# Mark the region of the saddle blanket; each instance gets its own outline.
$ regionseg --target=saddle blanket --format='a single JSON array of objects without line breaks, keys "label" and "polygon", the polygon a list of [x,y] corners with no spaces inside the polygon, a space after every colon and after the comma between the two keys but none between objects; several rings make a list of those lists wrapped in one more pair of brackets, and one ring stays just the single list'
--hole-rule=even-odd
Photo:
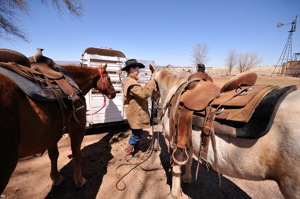
[{"label": "saddle blanket", "polygon": [[[26,78],[11,70],[5,68],[0,66],[0,72],[9,78],[17,84],[25,94],[29,96],[29,97],[38,101],[44,101],[48,102],[57,101],[56,97],[47,85],[41,85]],[[59,66],[55,65],[54,66],[55,70],[59,69],[67,78],[71,84],[75,89],[79,91],[80,90],[78,86],[71,76],[66,70]],[[54,87],[63,98],[64,99],[68,98],[67,97],[63,92],[58,85],[54,84],[53,85]]]}]

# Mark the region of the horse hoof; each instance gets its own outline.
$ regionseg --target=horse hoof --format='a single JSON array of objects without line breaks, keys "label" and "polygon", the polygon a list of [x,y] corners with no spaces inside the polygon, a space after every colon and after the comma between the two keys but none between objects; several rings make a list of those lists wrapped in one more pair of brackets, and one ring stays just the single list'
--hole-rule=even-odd
[{"label": "horse hoof", "polygon": [[[173,196],[171,193],[171,192],[167,194],[165,198],[166,199],[177,199],[178,197]],[[179,196],[179,198],[180,198],[180,197]]]},{"label": "horse hoof", "polygon": [[61,185],[65,180],[65,178],[61,176],[59,176],[59,179],[55,181],[53,181],[53,185],[52,186],[56,187]]},{"label": "horse hoof", "polygon": [[87,183],[85,182],[87,182],[85,178],[83,178],[83,179],[80,183],[76,183],[76,187],[79,188],[80,188],[84,187]]}]

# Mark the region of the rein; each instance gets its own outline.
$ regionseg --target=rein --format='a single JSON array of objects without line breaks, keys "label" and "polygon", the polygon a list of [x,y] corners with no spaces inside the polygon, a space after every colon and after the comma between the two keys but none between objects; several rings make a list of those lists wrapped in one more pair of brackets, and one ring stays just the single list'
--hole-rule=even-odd
[{"label": "rein", "polygon": [[[109,95],[113,93],[116,93],[116,91],[112,91],[109,89],[108,88],[105,83],[103,77],[102,73],[100,69],[101,68],[98,68],[100,75],[102,83],[102,92],[103,90],[105,85],[105,88],[109,91]],[[91,114],[86,114],[86,116],[90,116],[95,114],[102,110],[106,105],[106,96],[102,93],[102,95],[104,99],[104,100],[103,104],[101,108],[95,112]]]},{"label": "rein", "polygon": [[86,114],[86,116],[90,116],[95,114],[102,110],[106,105],[106,96],[102,94],[102,95],[104,99],[104,100],[103,104],[101,108],[95,112],[90,114]]}]

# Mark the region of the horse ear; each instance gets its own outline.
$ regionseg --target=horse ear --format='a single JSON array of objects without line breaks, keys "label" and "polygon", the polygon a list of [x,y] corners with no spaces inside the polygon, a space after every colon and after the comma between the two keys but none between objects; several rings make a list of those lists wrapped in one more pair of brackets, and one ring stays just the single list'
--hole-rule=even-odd
[{"label": "horse ear", "polygon": [[103,67],[101,62],[99,68],[104,71],[106,70],[107,66],[107,61],[106,63]]},{"label": "horse ear", "polygon": [[103,67],[105,71],[107,67],[107,65],[108,63],[106,61],[106,63]]},{"label": "horse ear", "polygon": [[165,68],[164,66],[164,69],[169,67],[169,66],[168,64]]},{"label": "horse ear", "polygon": [[155,71],[154,67],[155,66],[153,66],[150,64],[149,64],[151,72],[154,73],[154,69]]}]

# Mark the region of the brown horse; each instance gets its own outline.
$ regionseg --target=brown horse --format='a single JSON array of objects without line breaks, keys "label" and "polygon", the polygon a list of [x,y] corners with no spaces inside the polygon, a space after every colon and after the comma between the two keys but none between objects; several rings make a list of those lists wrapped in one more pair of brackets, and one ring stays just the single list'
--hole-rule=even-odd
[{"label": "brown horse", "polygon": [[[23,158],[40,153],[48,149],[49,157],[51,161],[51,171],[50,176],[53,182],[53,186],[57,186],[61,184],[64,178],[59,174],[57,166],[57,161],[59,154],[57,143],[63,134],[62,127],[63,121],[60,111],[59,102],[47,102],[37,101],[30,98],[10,79],[4,75],[0,73],[0,161],[0,194],[4,190],[17,164],[19,158]],[[76,65],[68,65],[62,66],[73,78],[84,95],[80,97],[85,107],[85,100],[84,96],[93,88],[98,90],[110,99],[115,98],[115,90],[106,71],[107,64],[102,67],[102,63],[98,68],[88,67],[83,67]],[[65,111],[65,123],[67,131],[71,139],[71,145],[74,164],[74,180],[77,188],[85,185],[86,181],[81,172],[81,144],[85,134],[86,116],[86,108],[82,108],[75,113],[78,120],[77,123],[71,112],[72,108],[69,100],[65,100],[65,104],[69,107]],[[81,106],[80,102],[76,100],[75,105],[77,107]]]}]

